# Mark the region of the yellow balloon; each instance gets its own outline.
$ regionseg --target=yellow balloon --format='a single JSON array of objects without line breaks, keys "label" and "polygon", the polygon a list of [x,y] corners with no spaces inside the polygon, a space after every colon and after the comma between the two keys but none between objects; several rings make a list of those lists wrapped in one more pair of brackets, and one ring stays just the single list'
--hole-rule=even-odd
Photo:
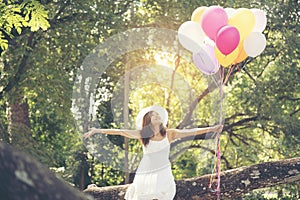
[{"label": "yellow balloon", "polygon": [[248,36],[252,31],[255,25],[256,21],[255,17],[253,13],[250,9],[243,8],[239,8],[228,21],[228,24],[233,26],[237,28],[240,34],[240,39],[242,40]]},{"label": "yellow balloon", "polygon": [[204,6],[201,6],[203,7],[199,7],[194,10],[191,17],[191,21],[198,22],[196,23],[201,23],[201,17],[203,13],[206,9],[208,7]]},{"label": "yellow balloon", "polygon": [[228,67],[232,64],[234,64],[234,62],[238,55],[239,51],[239,50],[237,47],[234,51],[227,55],[222,54],[219,49],[215,46],[215,50],[214,48],[215,55],[221,66],[222,65],[224,67]]},{"label": "yellow balloon", "polygon": [[240,42],[237,48],[239,49],[239,52],[237,57],[234,62],[234,64],[240,63],[241,62],[245,60],[248,56],[244,49],[243,42],[244,41],[240,41]]}]

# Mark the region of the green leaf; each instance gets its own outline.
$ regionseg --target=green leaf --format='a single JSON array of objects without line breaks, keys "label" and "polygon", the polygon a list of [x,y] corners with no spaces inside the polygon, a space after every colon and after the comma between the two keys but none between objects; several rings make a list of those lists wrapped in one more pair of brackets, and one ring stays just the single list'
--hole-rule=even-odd
[{"label": "green leaf", "polygon": [[21,27],[17,27],[17,31],[19,35],[20,33],[21,35],[22,29]]}]

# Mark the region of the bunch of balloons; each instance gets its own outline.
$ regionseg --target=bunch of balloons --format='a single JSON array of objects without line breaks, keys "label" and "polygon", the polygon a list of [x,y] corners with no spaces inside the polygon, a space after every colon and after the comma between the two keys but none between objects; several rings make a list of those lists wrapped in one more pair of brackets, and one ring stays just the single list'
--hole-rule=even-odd
[{"label": "bunch of balloons", "polygon": [[262,33],[266,26],[267,20],[265,12],[259,9],[251,9],[241,8],[237,9],[229,8],[224,8],[217,6],[204,7],[199,7],[192,12],[191,20],[183,23],[178,30],[178,39],[182,46],[193,53],[193,60],[195,64],[203,73],[211,75],[217,72],[220,66],[227,67],[241,62],[249,56],[251,57],[255,57],[262,53],[266,46],[266,39],[263,33]]}]

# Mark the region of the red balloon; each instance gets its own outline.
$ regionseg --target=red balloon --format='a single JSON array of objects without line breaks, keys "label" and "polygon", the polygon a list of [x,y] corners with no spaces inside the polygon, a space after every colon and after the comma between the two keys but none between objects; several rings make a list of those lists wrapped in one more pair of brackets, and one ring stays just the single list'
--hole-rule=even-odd
[{"label": "red balloon", "polygon": [[216,39],[216,45],[219,50],[225,55],[228,55],[236,49],[240,41],[240,34],[238,30],[238,29],[233,26],[227,25],[225,25],[218,31]]}]

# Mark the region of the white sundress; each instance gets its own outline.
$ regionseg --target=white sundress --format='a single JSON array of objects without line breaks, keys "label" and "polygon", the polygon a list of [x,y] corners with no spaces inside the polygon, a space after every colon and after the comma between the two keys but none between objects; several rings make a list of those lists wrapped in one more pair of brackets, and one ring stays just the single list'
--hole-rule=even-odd
[{"label": "white sundress", "polygon": [[169,160],[170,146],[167,136],[163,140],[157,141],[150,140],[146,148],[143,144],[143,156],[141,161],[136,172],[133,182],[128,188],[124,198],[127,200],[150,200],[154,199],[163,200],[173,200],[176,193],[176,187],[173,175],[171,169],[171,165]]}]

